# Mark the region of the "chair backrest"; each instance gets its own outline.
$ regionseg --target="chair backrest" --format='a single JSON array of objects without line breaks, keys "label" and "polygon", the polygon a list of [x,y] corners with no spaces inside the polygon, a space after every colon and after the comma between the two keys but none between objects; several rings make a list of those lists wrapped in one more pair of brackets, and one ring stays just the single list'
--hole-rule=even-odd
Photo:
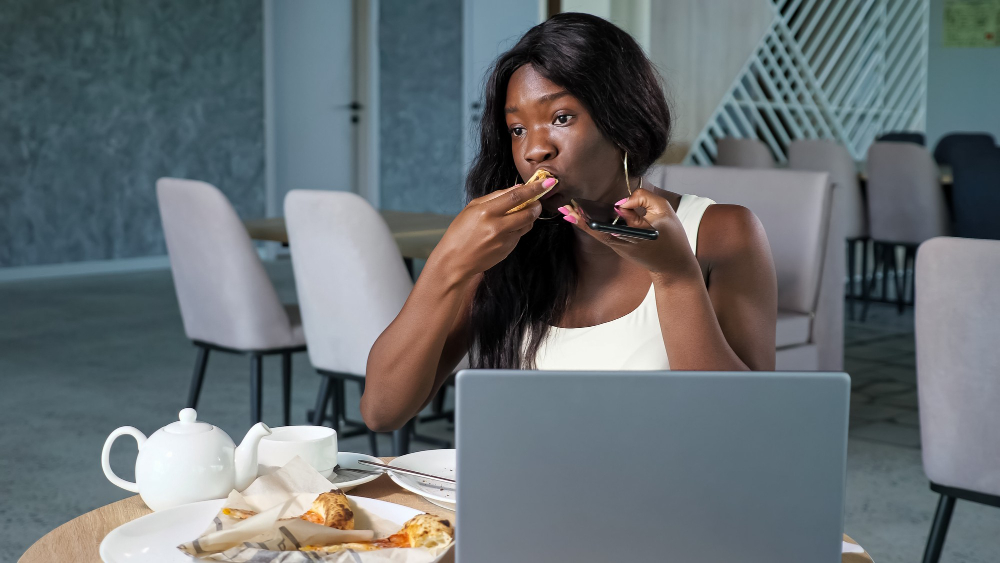
[{"label": "chair backrest", "polygon": [[986,133],[954,133],[943,136],[938,142],[934,151],[934,159],[940,164],[952,165],[955,157],[960,154],[972,151],[995,148],[996,144],[994,137],[990,134]]},{"label": "chair backrest", "polygon": [[916,144],[922,146],[926,145],[925,134],[918,132],[898,131],[900,132],[889,132],[879,135],[876,140],[878,142],[903,142]]},{"label": "chair backrest", "polygon": [[840,187],[838,200],[839,208],[833,212],[842,218],[846,239],[863,238],[868,236],[867,212],[863,195],[859,186],[857,165],[844,147],[834,140],[800,140],[792,142],[788,148],[788,156],[789,168],[794,170],[828,172],[831,184]]},{"label": "chair backrest", "polygon": [[172,272],[186,334],[190,339],[241,350],[259,350],[292,345],[292,332],[288,316],[265,270],[244,226],[224,194],[215,187],[205,182],[161,177],[157,182],[156,190]]},{"label": "chair backrest", "polygon": [[394,239],[380,214],[366,201],[356,194],[345,192],[294,190],[287,194],[284,205],[297,292],[311,362],[316,369],[364,376],[370,350],[376,339],[400,311],[412,287],[412,283]]},{"label": "chair backrest", "polygon": [[919,249],[916,260],[915,289],[915,315],[917,374],[923,465],[928,479],[934,483],[1000,496],[1000,431],[1000,322],[1000,242],[942,237],[928,240]]},{"label": "chair backrest", "polygon": [[876,240],[896,243],[917,244],[934,237],[949,234],[949,219],[943,190],[939,181],[940,175],[938,167],[926,149],[918,144],[902,142],[879,142],[871,145],[868,152],[867,171],[867,195],[871,238]]},{"label": "chair backrest", "polygon": [[762,141],[754,139],[726,137],[718,140],[717,145],[717,155],[715,165],[722,166],[748,168],[775,168],[775,162],[770,150]]},{"label": "chair backrest", "polygon": [[655,185],[680,194],[694,194],[711,198],[717,202],[741,205],[755,213],[761,222],[767,235],[775,265],[778,285],[778,305],[780,309],[807,314],[815,313],[830,216],[830,190],[827,173],[780,170],[754,170],[719,167],[672,166],[654,166],[646,176]]},{"label": "chair backrest", "polygon": [[980,145],[953,155],[952,165],[954,182],[952,192],[955,220],[954,228],[956,236],[984,239],[1000,239],[1000,218],[997,213],[1000,209],[1000,147]]}]

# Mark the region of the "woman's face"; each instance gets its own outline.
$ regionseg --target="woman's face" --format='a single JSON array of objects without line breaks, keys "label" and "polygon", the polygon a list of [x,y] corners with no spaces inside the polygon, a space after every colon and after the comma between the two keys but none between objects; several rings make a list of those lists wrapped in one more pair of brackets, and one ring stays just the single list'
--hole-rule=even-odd
[{"label": "woman's face", "polygon": [[506,122],[510,137],[515,165],[522,179],[527,180],[540,168],[544,168],[559,179],[559,183],[542,201],[543,207],[550,212],[568,203],[572,197],[613,203],[628,195],[624,182],[624,174],[621,151],[601,133],[582,103],[563,88],[546,79],[530,65],[524,65],[515,71],[508,84],[505,105]]}]

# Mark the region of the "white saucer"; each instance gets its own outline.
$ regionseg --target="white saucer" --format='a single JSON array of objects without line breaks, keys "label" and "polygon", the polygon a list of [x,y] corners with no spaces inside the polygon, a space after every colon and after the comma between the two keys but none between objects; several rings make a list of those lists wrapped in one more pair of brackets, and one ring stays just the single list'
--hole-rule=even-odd
[{"label": "white saucer", "polygon": [[[106,563],[190,563],[192,559],[177,549],[178,545],[195,539],[207,528],[224,504],[225,498],[188,504],[152,513],[125,524],[111,531],[101,543],[99,552],[102,560]],[[349,496],[350,501],[358,507],[400,526],[421,512],[405,506],[362,497]]]},{"label": "white saucer", "polygon": [[[395,467],[399,467],[433,475],[455,479],[456,473],[456,449],[441,449],[418,452],[399,457],[391,461],[389,465]],[[401,487],[425,498],[434,504],[450,510],[455,510],[456,492],[454,484],[389,471],[390,478]]]},{"label": "white saucer", "polygon": [[374,468],[369,466],[365,466],[358,463],[359,460],[365,460],[378,463],[382,463],[381,459],[365,454],[346,452],[338,452],[338,464],[341,468],[348,469],[358,469],[366,471],[362,474],[351,472],[344,472],[335,476],[332,476],[329,480],[341,490],[345,492],[350,490],[360,485],[371,481],[379,477],[383,473],[379,472],[368,473]]}]

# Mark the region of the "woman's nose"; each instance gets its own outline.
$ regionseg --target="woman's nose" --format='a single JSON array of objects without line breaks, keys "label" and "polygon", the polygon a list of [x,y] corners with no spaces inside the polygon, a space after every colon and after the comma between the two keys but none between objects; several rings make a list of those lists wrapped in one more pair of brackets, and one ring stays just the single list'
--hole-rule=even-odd
[{"label": "woman's nose", "polygon": [[530,145],[527,149],[524,155],[525,160],[533,164],[538,164],[550,160],[556,156],[557,152],[556,147],[546,138],[538,138],[540,139],[530,141]]}]

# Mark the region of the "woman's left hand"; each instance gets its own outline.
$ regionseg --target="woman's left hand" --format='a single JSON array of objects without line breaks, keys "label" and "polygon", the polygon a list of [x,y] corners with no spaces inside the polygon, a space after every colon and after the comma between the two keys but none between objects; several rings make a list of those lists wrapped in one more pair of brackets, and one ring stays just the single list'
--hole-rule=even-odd
[{"label": "woman's left hand", "polygon": [[579,229],[610,247],[618,254],[638,263],[655,275],[688,277],[697,274],[700,278],[700,267],[691,248],[684,228],[669,202],[664,198],[646,189],[636,189],[629,198],[616,203],[616,210],[629,227],[658,230],[658,237],[655,241],[615,235],[592,230],[570,206],[564,206],[558,210]]}]

